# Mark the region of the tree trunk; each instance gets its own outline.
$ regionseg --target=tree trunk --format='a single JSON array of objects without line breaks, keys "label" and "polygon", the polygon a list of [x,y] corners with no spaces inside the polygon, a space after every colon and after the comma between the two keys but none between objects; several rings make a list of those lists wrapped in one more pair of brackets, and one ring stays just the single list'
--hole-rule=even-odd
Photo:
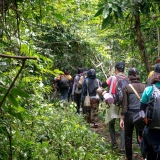
[{"label": "tree trunk", "polygon": [[144,42],[144,41],[141,30],[140,29],[140,16],[137,12],[137,15],[133,15],[135,16],[135,27],[137,38],[137,42],[140,52],[142,59],[142,60],[145,64],[146,69],[149,74],[150,70],[150,64],[148,62],[147,54],[145,49]]}]

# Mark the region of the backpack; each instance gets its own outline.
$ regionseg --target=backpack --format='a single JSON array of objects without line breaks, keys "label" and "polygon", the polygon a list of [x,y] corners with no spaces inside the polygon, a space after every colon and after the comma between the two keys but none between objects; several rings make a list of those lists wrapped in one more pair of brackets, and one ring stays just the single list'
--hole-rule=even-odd
[{"label": "backpack", "polygon": [[148,121],[147,125],[149,129],[160,129],[160,91],[154,84],[153,86],[153,90],[150,100],[147,105],[148,105],[146,109],[146,117]]},{"label": "backpack", "polygon": [[115,96],[114,94],[115,103],[116,105],[121,107],[122,106],[123,92],[122,91],[125,86],[129,84],[128,78],[127,77],[123,75],[118,75],[120,76],[116,76],[117,80],[116,86],[115,89]]},{"label": "backpack", "polygon": [[61,75],[60,77],[60,81],[59,79],[57,83],[59,88],[65,89],[69,88],[70,84],[69,80],[69,76],[67,75]]},{"label": "backpack", "polygon": [[[82,86],[83,82],[81,82],[82,80],[81,81],[82,78],[80,77],[84,77],[80,74],[78,74],[76,75],[77,79],[76,83],[75,92],[76,94],[80,94],[82,91]],[[84,79],[83,80],[84,82]]]},{"label": "backpack", "polygon": [[80,75],[82,76],[79,76],[78,85],[77,83],[78,88],[82,88],[82,85],[84,81],[84,76]]}]

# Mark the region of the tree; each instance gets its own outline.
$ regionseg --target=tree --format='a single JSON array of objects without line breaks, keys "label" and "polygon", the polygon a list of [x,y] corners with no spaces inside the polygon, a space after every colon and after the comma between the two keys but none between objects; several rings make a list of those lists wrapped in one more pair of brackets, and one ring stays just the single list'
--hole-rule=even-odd
[{"label": "tree", "polygon": [[[104,3],[99,3],[100,8],[96,14],[94,15],[97,16],[103,15],[102,28],[103,29],[105,29],[109,24],[113,24],[114,21],[116,21],[116,24],[122,24],[120,25],[128,24],[128,20],[130,22],[130,26],[126,27],[128,28],[129,27],[130,32],[133,36],[135,32],[136,37],[134,36],[132,37],[137,45],[138,46],[142,61],[145,65],[147,72],[149,72],[151,68],[150,64],[148,60],[151,56],[147,53],[148,45],[145,45],[150,43],[149,47],[151,44],[145,37],[149,38],[151,37],[147,37],[148,32],[146,32],[148,28],[147,24],[151,23],[155,23],[155,19],[153,22],[153,14],[156,18],[157,17],[159,13],[159,9],[160,5],[157,1],[135,0],[129,1],[131,0],[120,1],[122,0],[117,1],[113,1],[107,0],[102,2]],[[157,37],[152,37],[152,39],[157,41],[155,45],[159,44],[159,39],[156,38],[160,36],[158,31]],[[159,20],[157,18],[156,23],[156,27],[158,23],[159,25]],[[158,30],[157,29],[154,25],[154,30]],[[122,32],[127,33],[126,29]],[[155,47],[157,51],[158,53],[158,49]],[[153,60],[153,54],[151,59]],[[150,26],[149,26],[150,29],[152,27]],[[157,55],[157,53],[154,54]],[[150,62],[153,63],[153,62],[154,61]]]}]

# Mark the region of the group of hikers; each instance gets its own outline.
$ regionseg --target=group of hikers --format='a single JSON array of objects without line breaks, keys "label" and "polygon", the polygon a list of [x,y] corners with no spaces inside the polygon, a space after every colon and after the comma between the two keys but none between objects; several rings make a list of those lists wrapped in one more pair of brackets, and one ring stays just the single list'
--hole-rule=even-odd
[{"label": "group of hikers", "polygon": [[[147,83],[142,83],[140,79],[140,73],[135,67],[128,69],[128,77],[124,73],[125,67],[125,63],[121,62],[117,62],[115,65],[115,76],[111,76],[106,79],[105,82],[101,82],[96,76],[96,72],[95,69],[91,69],[87,70],[86,69],[78,68],[78,72],[73,79],[65,69],[64,75],[56,77],[54,84],[60,92],[60,100],[71,100],[77,103],[77,113],[80,114],[80,107],[82,107],[82,112],[85,116],[84,115],[85,119],[88,123],[93,124],[92,128],[98,128],[98,113],[100,101],[104,101],[107,106],[111,107],[116,106],[122,110],[118,114],[120,130],[120,143],[119,147],[117,141],[115,125],[117,118],[112,117],[108,123],[110,136],[111,140],[111,148],[118,148],[120,153],[125,154],[127,160],[132,160],[133,158],[132,144],[134,127],[136,130],[137,143],[140,147],[143,158],[149,160],[160,160],[160,119],[160,57],[158,57],[153,71],[149,75],[147,79]],[[133,121],[134,117],[141,114],[139,113],[143,111],[146,115],[138,118],[143,121],[144,125],[143,128],[136,125]],[[63,82],[67,82],[68,84],[62,86],[62,78]],[[150,115],[150,118],[146,117]],[[89,96],[89,100],[87,99]],[[154,120],[154,116],[156,117]]]}]

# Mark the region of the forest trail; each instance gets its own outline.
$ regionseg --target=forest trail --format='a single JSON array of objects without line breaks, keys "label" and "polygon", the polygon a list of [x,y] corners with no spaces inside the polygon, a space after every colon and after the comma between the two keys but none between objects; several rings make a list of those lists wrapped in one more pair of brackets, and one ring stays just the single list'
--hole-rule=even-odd
[{"label": "forest trail", "polygon": [[[102,123],[104,122],[99,122],[99,124],[98,128],[91,128],[91,130],[95,131],[99,136],[100,137],[104,137],[106,142],[107,142],[107,144],[110,144],[110,137],[107,124]],[[133,138],[133,160],[143,160],[142,156],[141,158],[140,148],[136,142],[135,138]],[[122,160],[126,160],[125,155],[124,156],[120,155],[120,159]],[[119,155],[118,150],[114,150],[114,153],[118,155]],[[118,132],[117,135],[117,141],[119,144],[119,138],[118,140],[119,134]],[[113,150],[110,146],[111,145],[107,145],[109,146],[108,149]]]}]

